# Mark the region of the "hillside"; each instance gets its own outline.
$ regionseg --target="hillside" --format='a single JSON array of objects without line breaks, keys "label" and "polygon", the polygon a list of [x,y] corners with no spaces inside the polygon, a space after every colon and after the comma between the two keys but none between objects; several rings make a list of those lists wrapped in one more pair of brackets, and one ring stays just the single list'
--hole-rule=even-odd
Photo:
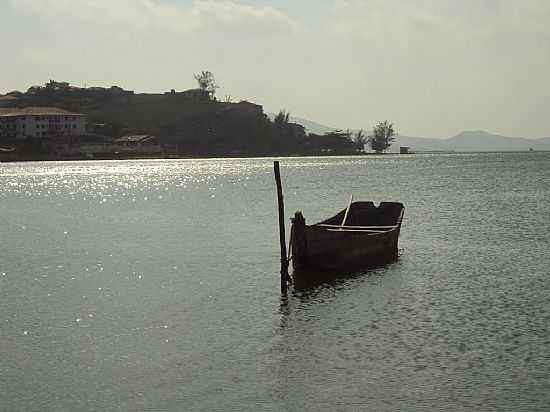
[{"label": "hillside", "polygon": [[[262,106],[248,101],[234,102],[220,102],[203,89],[194,89],[178,92],[141,94],[114,86],[109,88],[95,87],[81,88],[71,86],[67,83],[51,81],[43,86],[33,86],[25,92],[12,92],[0,97],[0,107],[51,106],[86,114],[89,132],[106,138],[105,143],[127,135],[150,135],[158,137],[165,153],[181,156],[228,156],[357,154],[362,147],[352,141],[352,133],[339,131],[334,128],[299,117],[291,117],[285,113],[280,116],[264,112]],[[433,139],[398,135],[388,152],[397,153],[400,146],[409,146],[413,152],[434,151],[463,152],[550,150],[550,138],[535,139],[501,136],[482,131],[465,131],[448,139]],[[3,141],[4,146],[8,147],[10,142]]]},{"label": "hillside", "polygon": [[158,137],[165,153],[183,156],[242,156],[277,155],[356,154],[358,149],[347,134],[320,135],[306,132],[304,127],[292,121],[288,116],[272,120],[264,113],[262,106],[248,101],[232,102],[221,102],[208,92],[199,88],[179,92],[173,91],[160,94],[141,94],[114,86],[109,88],[95,87],[81,88],[71,86],[65,82],[51,81],[43,86],[33,86],[24,93],[18,92],[9,93],[11,97],[2,99],[2,105],[13,107],[51,106],[87,115],[88,132],[105,137],[106,142],[128,135],[152,135]]}]

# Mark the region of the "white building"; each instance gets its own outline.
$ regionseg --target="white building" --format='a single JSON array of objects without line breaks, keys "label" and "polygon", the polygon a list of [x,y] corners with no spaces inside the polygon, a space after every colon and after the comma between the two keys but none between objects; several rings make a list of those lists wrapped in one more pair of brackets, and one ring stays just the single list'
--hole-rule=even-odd
[{"label": "white building", "polygon": [[84,115],[67,111],[62,109],[51,107],[0,108],[0,138],[10,138],[23,139],[29,137],[38,137],[42,138],[64,136],[78,136],[85,134],[86,120]]}]

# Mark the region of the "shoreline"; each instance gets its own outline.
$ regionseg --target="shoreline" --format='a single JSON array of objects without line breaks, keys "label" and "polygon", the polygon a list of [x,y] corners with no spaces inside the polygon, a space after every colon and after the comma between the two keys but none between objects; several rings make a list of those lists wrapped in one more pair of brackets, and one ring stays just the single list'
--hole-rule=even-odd
[{"label": "shoreline", "polygon": [[341,154],[298,154],[294,153],[280,154],[237,155],[233,154],[223,155],[200,155],[194,156],[190,155],[186,156],[172,155],[158,156],[154,155],[148,156],[79,156],[43,157],[39,156],[33,157],[18,157],[3,158],[0,154],[0,163],[52,162],[69,162],[119,160],[191,160],[224,159],[250,159],[273,158],[304,158],[325,157],[329,158],[340,157],[370,157],[387,156],[410,157],[416,155],[450,155],[496,154],[543,153],[549,153],[550,150],[538,150],[536,151],[490,151],[468,152],[444,151],[420,151],[406,154],[394,153],[373,153]]}]

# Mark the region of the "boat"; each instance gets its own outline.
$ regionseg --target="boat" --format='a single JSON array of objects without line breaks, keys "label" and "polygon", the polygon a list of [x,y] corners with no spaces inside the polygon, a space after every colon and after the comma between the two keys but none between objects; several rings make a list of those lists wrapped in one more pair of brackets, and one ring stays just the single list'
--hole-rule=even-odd
[{"label": "boat", "polygon": [[377,206],[371,201],[360,201],[354,202],[350,197],[349,206],[332,217],[312,225],[307,225],[301,211],[296,212],[292,221],[290,241],[290,253],[294,271],[294,277],[312,275],[317,276],[321,273],[341,273],[345,271],[375,267],[395,260],[398,255],[398,239],[404,214],[404,207],[402,203],[396,202],[382,202]]}]

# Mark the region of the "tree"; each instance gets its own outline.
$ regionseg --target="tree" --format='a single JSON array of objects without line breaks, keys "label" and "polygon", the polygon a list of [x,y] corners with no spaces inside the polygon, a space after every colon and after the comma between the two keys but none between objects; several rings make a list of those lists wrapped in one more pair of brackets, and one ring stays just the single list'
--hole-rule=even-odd
[{"label": "tree", "polygon": [[203,71],[199,74],[195,74],[194,77],[197,81],[200,89],[204,92],[207,93],[210,99],[214,101],[215,97],[216,89],[220,87],[215,82],[214,74],[209,71]]},{"label": "tree", "polygon": [[273,123],[280,128],[283,127],[289,123],[290,116],[289,112],[283,109],[279,111],[279,113],[274,117],[273,122]]},{"label": "tree", "polygon": [[369,137],[369,144],[373,150],[377,153],[381,153],[386,151],[391,145],[395,139],[394,135],[396,134],[392,124],[387,121],[380,122],[374,127],[373,131],[373,135]]},{"label": "tree", "polygon": [[363,152],[365,146],[368,142],[368,136],[366,136],[362,128],[352,135],[352,140],[355,144],[357,148],[357,150]]},{"label": "tree", "polygon": [[356,152],[356,146],[351,137],[352,135],[351,131],[333,130],[321,135],[310,134],[309,136],[314,140],[310,140],[312,144],[318,152],[324,153],[341,154],[352,154]]}]

